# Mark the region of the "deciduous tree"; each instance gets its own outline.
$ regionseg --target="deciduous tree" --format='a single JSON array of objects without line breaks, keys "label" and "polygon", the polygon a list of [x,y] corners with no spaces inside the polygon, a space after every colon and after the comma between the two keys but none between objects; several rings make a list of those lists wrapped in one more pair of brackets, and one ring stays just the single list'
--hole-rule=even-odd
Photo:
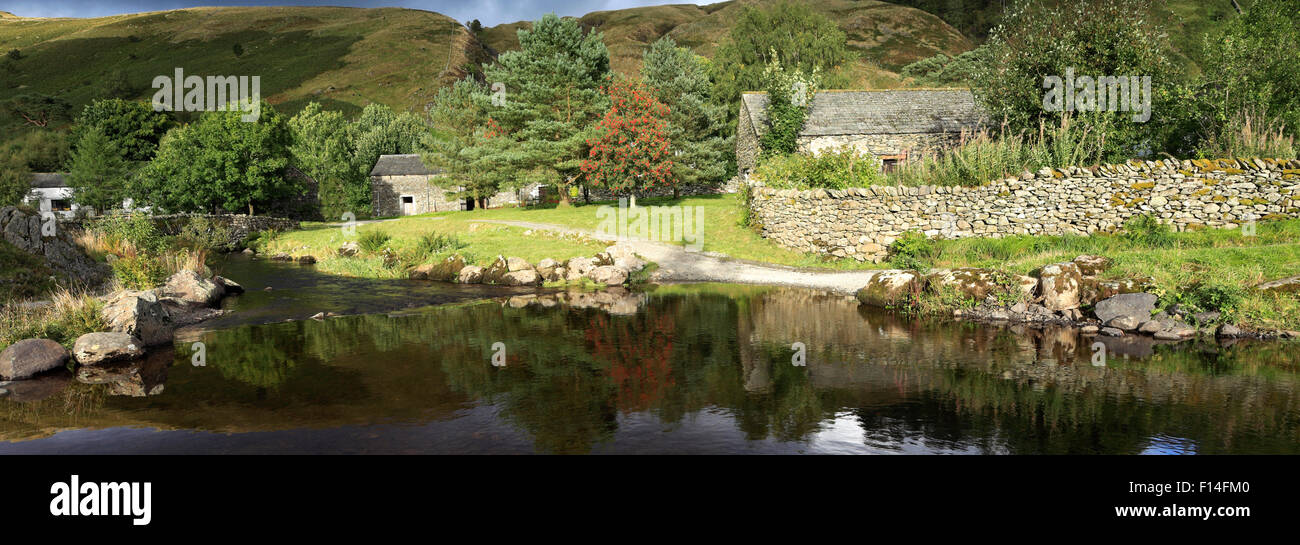
[{"label": "deciduous tree", "polygon": [[611,106],[596,126],[596,135],[586,143],[590,148],[588,157],[581,165],[582,171],[593,185],[604,188],[618,194],[634,194],[673,183],[673,158],[667,133],[667,118],[670,110],[656,98],[654,90],[640,83],[620,79],[607,88]]}]

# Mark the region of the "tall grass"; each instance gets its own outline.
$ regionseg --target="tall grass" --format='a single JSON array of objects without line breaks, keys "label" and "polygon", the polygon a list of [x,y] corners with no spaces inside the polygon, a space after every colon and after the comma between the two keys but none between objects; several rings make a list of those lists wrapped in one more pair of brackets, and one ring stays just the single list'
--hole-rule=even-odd
[{"label": "tall grass", "polygon": [[1044,167],[1082,166],[1101,163],[1104,155],[1105,131],[1093,125],[1078,126],[1067,116],[1055,127],[1041,125],[1037,134],[1007,134],[1005,126],[995,132],[984,129],[961,132],[956,146],[948,150],[928,153],[912,158],[888,176],[891,183],[908,186],[930,185],[951,186],[976,186],[998,179],[1017,175],[1026,171],[1033,172]]},{"label": "tall grass", "polygon": [[62,288],[52,294],[52,304],[43,307],[33,308],[21,308],[16,305],[10,305],[0,308],[0,350],[20,340],[31,338],[43,338],[53,340],[70,348],[77,337],[87,333],[107,330],[108,326],[100,315],[101,303],[84,291],[73,291]]},{"label": "tall grass", "polygon": [[1269,117],[1258,111],[1243,111],[1232,117],[1227,124],[1204,140],[1197,152],[1203,158],[1244,157],[1263,157],[1283,159],[1293,159],[1297,157],[1297,148],[1293,137],[1285,134],[1285,124],[1279,119]]}]

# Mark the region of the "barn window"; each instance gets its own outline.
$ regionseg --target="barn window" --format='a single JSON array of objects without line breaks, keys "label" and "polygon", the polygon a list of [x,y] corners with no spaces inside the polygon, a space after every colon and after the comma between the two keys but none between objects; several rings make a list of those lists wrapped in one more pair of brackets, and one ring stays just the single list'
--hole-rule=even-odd
[{"label": "barn window", "polygon": [[882,162],[882,172],[888,174],[896,171],[905,159],[905,155],[899,154],[901,155],[884,155],[880,157]]}]

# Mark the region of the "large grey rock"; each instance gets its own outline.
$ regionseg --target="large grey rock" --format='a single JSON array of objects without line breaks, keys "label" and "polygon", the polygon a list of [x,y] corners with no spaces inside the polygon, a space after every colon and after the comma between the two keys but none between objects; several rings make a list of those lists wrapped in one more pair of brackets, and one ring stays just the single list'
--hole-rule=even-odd
[{"label": "large grey rock", "polygon": [[607,285],[607,286],[620,285],[627,281],[628,277],[627,271],[619,267],[611,265],[605,265],[594,268],[587,277],[594,282]]},{"label": "large grey rock", "polygon": [[538,262],[536,266],[536,270],[544,282],[550,282],[563,279],[558,270],[562,268],[556,260],[549,258],[545,258]]},{"label": "large grey rock", "polygon": [[454,255],[448,257],[437,263],[421,265],[411,270],[409,274],[409,278],[416,279],[424,279],[445,282],[457,281],[461,270],[465,267],[465,262],[463,257],[459,255]]},{"label": "large grey rock", "polygon": [[541,278],[532,268],[523,270],[508,272],[502,276],[502,284],[510,286],[533,286],[541,284]]},{"label": "large grey rock", "polygon": [[595,268],[592,258],[580,257],[570,258],[565,266],[566,272],[566,280],[571,281],[579,281]]},{"label": "large grey rock", "polygon": [[360,251],[359,244],[355,241],[349,241],[340,246],[337,250],[337,254],[342,257],[355,257]]},{"label": "large grey rock", "polygon": [[999,288],[996,277],[997,273],[991,269],[975,268],[957,268],[937,271],[928,274],[924,277],[927,290],[936,293],[947,291],[954,292],[981,302],[985,297]]},{"label": "large grey rock", "polygon": [[214,306],[219,303],[224,294],[224,287],[203,277],[194,271],[185,270],[175,273],[168,280],[164,289],[165,293],[184,302],[207,306]]},{"label": "large grey rock", "polygon": [[531,270],[534,267],[526,260],[519,257],[509,257],[507,260],[507,264],[508,272],[515,272],[527,270]]},{"label": "large grey rock", "polygon": [[111,296],[101,310],[102,316],[113,331],[131,334],[142,341],[147,346],[152,346],[170,343],[174,332],[174,325],[169,312],[153,291],[138,291],[124,290]]},{"label": "large grey rock", "polygon": [[145,355],[144,345],[140,340],[129,334],[120,332],[97,332],[83,335],[76,340],[73,347],[73,356],[79,364],[92,366],[135,359]]},{"label": "large grey rock", "polygon": [[0,352],[0,378],[7,380],[25,379],[46,371],[62,367],[67,361],[69,357],[67,350],[54,341],[46,339],[27,339],[16,342]]},{"label": "large grey rock", "polygon": [[75,243],[74,236],[78,229],[71,224],[61,223],[54,224],[54,236],[43,236],[42,227],[46,222],[39,214],[30,214],[13,206],[0,207],[0,237],[11,244],[26,252],[43,258],[49,267],[58,275],[82,285],[97,286],[105,282],[111,275],[111,271],[107,266],[92,259]]},{"label": "large grey rock", "polygon": [[1148,293],[1132,293],[1116,295],[1097,302],[1094,309],[1094,314],[1104,323],[1122,315],[1142,317],[1144,319],[1150,317],[1155,308],[1158,296]]},{"label": "large grey rock", "polygon": [[1242,329],[1232,324],[1223,324],[1217,330],[1216,335],[1220,337],[1231,338],[1246,336],[1246,334]]},{"label": "large grey rock", "polygon": [[504,284],[504,275],[510,272],[509,268],[508,261],[504,256],[498,256],[492,264],[482,270],[482,274],[481,283],[486,284]]},{"label": "large grey rock", "polygon": [[1042,298],[1042,304],[1050,310],[1055,311],[1072,309],[1080,307],[1080,289],[1082,278],[1077,265],[1071,262],[1045,265],[1039,272],[1039,293]]},{"label": "large grey rock", "polygon": [[225,294],[241,294],[245,292],[244,288],[238,283],[221,276],[215,276],[212,280],[214,283],[223,288]]},{"label": "large grey rock", "polygon": [[1131,331],[1137,329],[1141,323],[1141,319],[1136,316],[1125,315],[1121,315],[1105,322],[1107,326],[1126,331]]},{"label": "large grey rock", "polygon": [[1072,262],[1077,266],[1079,271],[1082,276],[1096,276],[1108,268],[1111,264],[1111,260],[1102,256],[1090,255],[1079,255]]}]

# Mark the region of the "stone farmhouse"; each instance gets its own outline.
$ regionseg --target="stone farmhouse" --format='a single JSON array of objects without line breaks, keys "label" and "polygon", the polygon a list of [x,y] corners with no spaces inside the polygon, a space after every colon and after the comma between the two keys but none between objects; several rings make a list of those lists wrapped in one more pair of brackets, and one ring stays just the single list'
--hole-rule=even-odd
[{"label": "stone farmhouse", "polygon": [[[958,143],[961,133],[978,129],[985,117],[968,89],[900,89],[896,90],[822,90],[815,94],[803,128],[797,139],[799,152],[812,153],[849,146],[863,153],[870,153],[881,159],[883,167],[887,172],[912,157],[949,148]],[[736,140],[736,155],[739,174],[742,178],[757,165],[760,149],[759,140],[766,131],[768,98],[765,92],[750,92],[742,95]]]},{"label": "stone farmhouse", "polygon": [[[475,202],[473,198],[455,198],[447,193],[453,193],[433,184],[432,180],[443,175],[440,170],[426,167],[418,154],[381,155],[370,173],[373,209],[375,217],[389,217],[457,210],[472,210],[484,204]],[[486,199],[485,205],[490,208],[514,205],[521,205],[536,201],[542,196],[543,188],[537,184],[518,191],[503,191]]]}]

